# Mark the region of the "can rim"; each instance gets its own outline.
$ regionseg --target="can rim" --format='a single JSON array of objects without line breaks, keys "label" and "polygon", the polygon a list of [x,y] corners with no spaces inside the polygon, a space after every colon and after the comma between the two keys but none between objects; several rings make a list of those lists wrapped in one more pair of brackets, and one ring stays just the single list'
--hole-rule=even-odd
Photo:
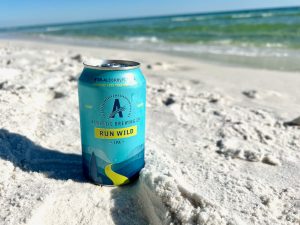
[{"label": "can rim", "polygon": [[[127,60],[123,60],[105,59],[101,59],[99,60],[92,60],[84,61],[83,63],[84,67],[93,69],[102,70],[114,70],[112,71],[121,70],[129,70],[133,69],[138,68],[140,67],[140,63],[133,61]],[[112,63],[118,64],[122,64],[126,66],[114,67],[105,67],[101,65],[106,64],[114,64]]]}]

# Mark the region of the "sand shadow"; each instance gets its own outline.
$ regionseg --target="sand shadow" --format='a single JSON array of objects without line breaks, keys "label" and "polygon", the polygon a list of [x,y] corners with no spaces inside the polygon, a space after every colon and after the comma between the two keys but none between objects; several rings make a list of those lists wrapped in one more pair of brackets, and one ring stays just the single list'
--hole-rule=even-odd
[{"label": "sand shadow", "polygon": [[139,198],[138,193],[138,181],[134,181],[134,182],[126,185],[115,188],[111,191],[112,198],[114,201],[114,205],[111,209],[111,213],[113,220],[116,225],[124,225],[128,224],[133,225],[148,225],[149,223],[146,217],[143,212]]},{"label": "sand shadow", "polygon": [[82,159],[81,155],[65,153],[52,149],[43,148],[24,136],[16,133],[12,133],[4,129],[0,129],[0,158],[10,161],[17,167],[24,171],[31,172],[36,172],[43,173],[47,177],[59,180],[66,180],[70,179],[79,182],[84,182],[86,181],[82,173]]}]

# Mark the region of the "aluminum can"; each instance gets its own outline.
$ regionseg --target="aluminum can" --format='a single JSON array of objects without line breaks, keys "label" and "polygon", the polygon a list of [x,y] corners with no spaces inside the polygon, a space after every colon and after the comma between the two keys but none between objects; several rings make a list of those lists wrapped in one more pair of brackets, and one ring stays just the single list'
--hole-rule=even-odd
[{"label": "aluminum can", "polygon": [[84,175],[93,182],[97,184],[108,185],[122,185],[130,182],[137,178],[140,170],[144,167],[145,125],[146,91],[146,81],[140,69],[140,64],[132,61],[118,60],[97,60],[84,63],[84,68],[79,78],[78,85],[81,137],[83,165]]}]

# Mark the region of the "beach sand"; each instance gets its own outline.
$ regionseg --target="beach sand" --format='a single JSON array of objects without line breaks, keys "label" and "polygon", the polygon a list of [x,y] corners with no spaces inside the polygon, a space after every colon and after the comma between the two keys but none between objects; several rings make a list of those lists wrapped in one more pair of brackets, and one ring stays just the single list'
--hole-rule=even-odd
[{"label": "beach sand", "polygon": [[[159,53],[86,47],[15,40],[0,40],[0,220],[0,224],[53,224],[57,225],[76,224],[115,224],[119,225],[170,224],[240,225],[247,224],[300,224],[300,127],[285,123],[300,116],[300,73],[293,73],[234,67]],[[82,60],[92,58],[128,59],[141,62],[143,71],[147,79],[146,164],[137,182],[123,187],[102,187],[86,182],[81,173],[81,152],[77,89],[77,79],[83,67]]]}]

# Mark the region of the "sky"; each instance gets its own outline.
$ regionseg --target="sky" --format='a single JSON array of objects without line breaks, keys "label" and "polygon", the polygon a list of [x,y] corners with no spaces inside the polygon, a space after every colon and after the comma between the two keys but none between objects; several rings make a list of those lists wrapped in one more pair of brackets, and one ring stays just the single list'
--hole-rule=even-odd
[{"label": "sky", "polygon": [[163,15],[205,12],[223,11],[245,9],[249,9],[277,7],[300,6],[300,0],[51,0],[47,1],[39,0],[4,0],[0,2],[0,27],[20,26],[40,24],[59,23],[94,20],[137,17]]}]

